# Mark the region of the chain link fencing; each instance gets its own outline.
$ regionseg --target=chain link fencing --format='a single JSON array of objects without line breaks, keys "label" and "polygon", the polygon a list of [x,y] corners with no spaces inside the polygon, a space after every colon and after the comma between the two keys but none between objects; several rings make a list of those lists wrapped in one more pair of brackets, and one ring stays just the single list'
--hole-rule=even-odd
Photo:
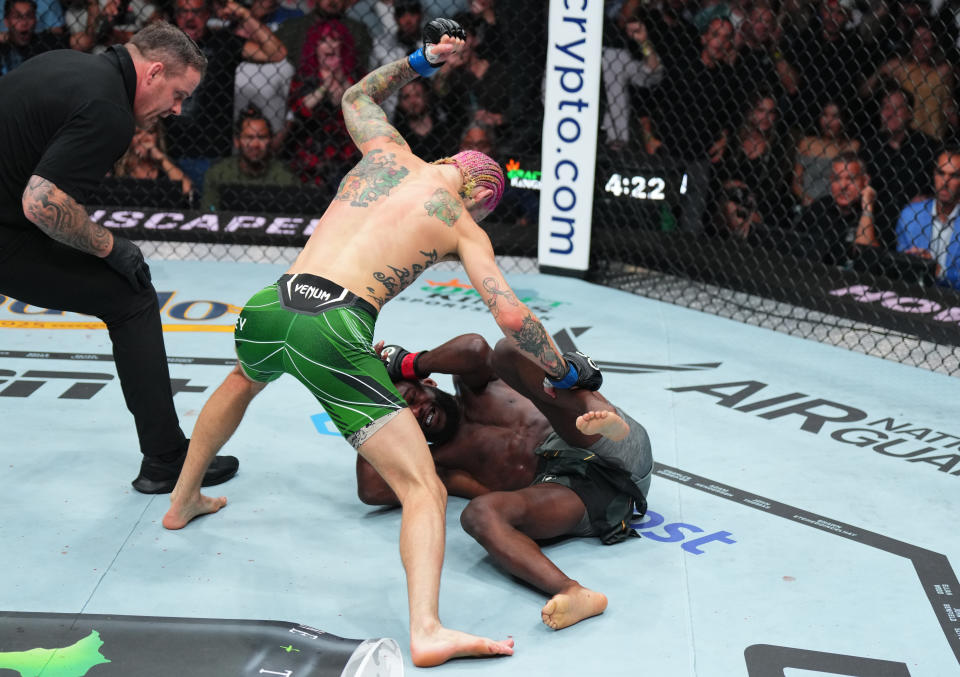
[{"label": "chain link fencing", "polygon": [[[951,374],[960,374],[960,228],[954,225],[960,194],[960,152],[956,103],[959,10],[950,3],[903,0],[805,0],[705,2],[625,0],[604,5],[602,68],[589,280],[768,328]],[[468,32],[466,50],[431,79],[417,79],[383,104],[391,120],[417,154],[429,161],[465,149],[483,150],[501,162],[511,180],[503,201],[486,224],[506,272],[535,271],[548,16],[562,3],[491,0],[393,0],[392,5],[370,1],[318,0],[304,10],[263,0],[244,6],[176,0],[156,8],[197,38],[211,62],[210,72],[181,115],[138,137],[89,208],[98,222],[148,244],[147,255],[272,262],[289,261],[308,236],[344,174],[359,158],[338,111],[341,91],[369,71],[415,50],[423,23],[436,16],[455,16]],[[253,16],[270,30],[261,34],[244,16]]]}]

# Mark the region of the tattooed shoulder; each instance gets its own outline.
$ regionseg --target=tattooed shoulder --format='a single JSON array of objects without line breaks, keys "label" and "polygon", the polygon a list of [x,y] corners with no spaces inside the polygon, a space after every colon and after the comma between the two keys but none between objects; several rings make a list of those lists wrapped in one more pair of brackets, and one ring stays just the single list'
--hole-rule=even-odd
[{"label": "tattooed shoulder", "polygon": [[355,167],[348,172],[341,182],[335,199],[341,201],[349,201],[351,206],[366,207],[389,193],[409,174],[409,170],[397,162],[395,153],[385,153],[380,149],[374,149],[365,155]]},{"label": "tattooed shoulder", "polygon": [[427,215],[432,216],[437,218],[449,227],[453,227],[455,223],[461,216],[463,209],[463,204],[453,195],[445,189],[439,187],[424,205]]},{"label": "tattooed shoulder", "polygon": [[386,267],[390,272],[378,271],[372,274],[377,286],[367,286],[367,296],[373,300],[381,307],[408,286],[427,268],[439,260],[437,249],[429,251],[419,251],[426,259],[422,262],[416,262],[408,267],[397,266],[388,264]]}]

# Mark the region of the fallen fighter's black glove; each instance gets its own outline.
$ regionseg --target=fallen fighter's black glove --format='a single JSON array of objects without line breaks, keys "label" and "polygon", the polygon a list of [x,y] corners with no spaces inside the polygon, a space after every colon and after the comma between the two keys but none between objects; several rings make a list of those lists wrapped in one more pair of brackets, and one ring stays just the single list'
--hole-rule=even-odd
[{"label": "fallen fighter's black glove", "polygon": [[418,358],[429,351],[423,351],[412,353],[397,345],[387,345],[381,352],[381,358],[384,362],[389,376],[392,381],[407,380],[415,380],[429,376],[429,372],[422,372],[417,369]]},{"label": "fallen fighter's black glove", "polygon": [[149,286],[151,278],[149,267],[145,261],[140,248],[128,239],[115,236],[113,250],[103,259],[107,265],[127,279],[135,291],[141,291]]},{"label": "fallen fighter's black glove", "polygon": [[561,380],[548,379],[551,385],[559,389],[569,389],[575,387],[581,389],[595,391],[601,387],[603,378],[599,368],[590,357],[578,351],[570,351],[561,355],[569,367],[566,374]]}]

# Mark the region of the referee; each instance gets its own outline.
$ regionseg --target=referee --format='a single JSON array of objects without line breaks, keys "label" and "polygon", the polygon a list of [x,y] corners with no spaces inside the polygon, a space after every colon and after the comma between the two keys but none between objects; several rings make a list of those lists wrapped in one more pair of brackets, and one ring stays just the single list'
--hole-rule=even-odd
[{"label": "referee", "polygon": [[[207,60],[189,37],[168,23],[157,22],[136,33],[127,45],[112,47],[101,56],[59,49],[39,55],[0,78],[0,293],[36,306],[97,316],[106,323],[113,346],[113,354],[126,405],[134,418],[143,459],[133,487],[143,493],[169,493],[175,484],[188,446],[174,407],[156,292],[148,268],[138,247],[90,220],[82,203],[85,194],[96,189],[106,173],[130,145],[135,126],[150,127],[158,118],[178,113],[203,76]],[[222,483],[236,474],[238,459],[228,456],[216,458],[202,480],[206,486]]]}]

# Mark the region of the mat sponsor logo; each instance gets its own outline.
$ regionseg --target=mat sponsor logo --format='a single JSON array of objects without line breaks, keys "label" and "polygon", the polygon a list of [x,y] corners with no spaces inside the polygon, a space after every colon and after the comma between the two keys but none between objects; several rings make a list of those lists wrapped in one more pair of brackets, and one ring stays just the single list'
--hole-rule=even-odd
[{"label": "mat sponsor logo", "polygon": [[[178,291],[163,291],[157,293],[160,314],[187,323],[210,323],[226,315],[239,314],[242,308],[229,302],[213,300],[186,300],[174,299]],[[87,317],[76,313],[34,306],[7,296],[0,295],[0,320],[5,316],[20,322],[28,322],[31,328],[44,328],[44,324],[55,329],[65,324],[47,318]],[[74,323],[68,328],[87,329],[91,328],[89,323]],[[104,323],[95,323],[102,328]]]},{"label": "mat sponsor logo", "polygon": [[630,526],[641,533],[643,537],[662,543],[680,543],[682,550],[699,556],[707,551],[701,547],[712,542],[728,544],[736,543],[731,532],[723,530],[692,538],[693,535],[702,533],[706,530],[691,523],[677,522],[666,523],[665,516],[648,509],[643,517],[635,514]]},{"label": "mat sponsor logo", "polygon": [[105,373],[39,370],[26,370],[18,376],[17,372],[0,368],[0,397],[26,398],[32,395],[48,383],[58,384],[55,391],[53,387],[48,389],[59,393],[58,399],[90,399],[106,386],[108,382],[114,379],[113,375]]},{"label": "mat sponsor logo", "polygon": [[[489,310],[481,296],[472,285],[455,277],[444,281],[427,280],[423,285],[409,289],[405,294],[396,297],[396,301],[467,310],[489,314]],[[546,298],[533,289],[514,289],[515,296],[543,320],[549,318],[551,313],[561,306],[570,304],[571,302]],[[420,295],[414,295],[418,290]]]},{"label": "mat sponsor logo", "polygon": [[[99,393],[116,376],[107,373],[45,370],[26,370],[21,373],[6,369],[0,369],[0,397],[13,398],[24,398],[29,397],[40,391],[40,395],[52,396],[57,393],[56,398],[62,400],[89,400]],[[202,393],[207,390],[207,386],[192,385],[190,379],[170,378],[173,395],[185,393]],[[27,353],[23,357],[27,359],[65,359],[59,356],[43,353]],[[6,351],[0,351],[0,357]],[[48,383],[49,387],[43,388]]]},{"label": "mat sponsor logo", "polygon": [[[778,394],[768,391],[768,384],[751,380],[667,388],[674,393],[697,392],[717,398],[717,405],[742,413],[750,413],[767,420],[785,420],[798,423],[801,430],[815,434],[827,434],[837,442],[862,448],[869,448],[879,454],[900,459],[953,476],[960,476],[960,434],[953,434],[893,417],[872,415],[858,407],[797,392]],[[848,424],[859,424],[853,428]]]}]

